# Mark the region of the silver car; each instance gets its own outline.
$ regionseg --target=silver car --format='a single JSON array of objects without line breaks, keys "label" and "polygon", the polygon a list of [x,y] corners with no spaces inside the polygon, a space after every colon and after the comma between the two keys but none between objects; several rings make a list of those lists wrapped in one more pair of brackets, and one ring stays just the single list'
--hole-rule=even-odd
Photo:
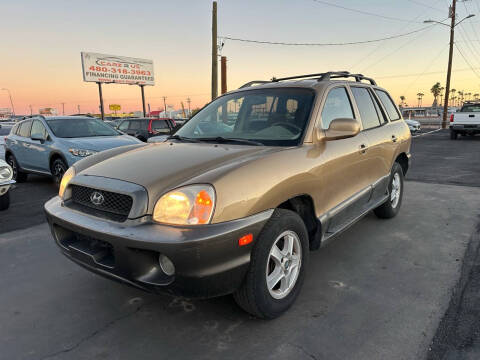
[{"label": "silver car", "polygon": [[5,161],[0,159],[0,210],[6,210],[9,206],[10,200],[10,196],[8,191],[11,185],[16,181],[12,180],[13,174],[13,170]]}]

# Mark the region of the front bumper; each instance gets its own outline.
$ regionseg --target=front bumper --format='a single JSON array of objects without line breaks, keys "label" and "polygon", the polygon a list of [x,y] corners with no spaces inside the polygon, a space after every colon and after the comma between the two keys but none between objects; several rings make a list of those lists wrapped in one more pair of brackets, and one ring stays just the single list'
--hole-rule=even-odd
[{"label": "front bumper", "polygon": [[[54,239],[64,255],[75,262],[91,271],[114,280],[120,281],[147,291],[164,292],[190,297],[214,297],[234,292],[241,284],[249,266],[251,249],[255,240],[273,212],[269,210],[249,217],[228,222],[201,226],[180,227],[155,224],[146,217],[121,223],[97,218],[65,207],[58,196],[45,203],[45,211]],[[158,259],[160,254],[167,256],[175,265],[175,274],[169,276],[162,271]],[[238,246],[238,239],[249,233],[253,234],[254,242],[242,247]]]},{"label": "front bumper", "polygon": [[10,180],[8,181],[0,182],[0,196],[5,194],[9,189],[11,185],[15,184],[15,182],[14,180]]}]

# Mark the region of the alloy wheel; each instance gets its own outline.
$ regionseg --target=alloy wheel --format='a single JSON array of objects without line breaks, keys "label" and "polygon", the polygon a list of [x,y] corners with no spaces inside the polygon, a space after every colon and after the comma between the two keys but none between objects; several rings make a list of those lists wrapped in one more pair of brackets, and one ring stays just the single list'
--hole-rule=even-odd
[{"label": "alloy wheel", "polygon": [[271,296],[276,299],[283,299],[289,294],[296,284],[300,272],[302,256],[302,250],[299,237],[295,232],[288,230],[279,235],[274,242],[269,254],[267,261],[266,274],[266,281],[267,287]]},{"label": "alloy wheel", "polygon": [[401,194],[401,181],[399,173],[395,173],[392,179],[392,183],[390,199],[392,207],[396,208],[399,202]]}]

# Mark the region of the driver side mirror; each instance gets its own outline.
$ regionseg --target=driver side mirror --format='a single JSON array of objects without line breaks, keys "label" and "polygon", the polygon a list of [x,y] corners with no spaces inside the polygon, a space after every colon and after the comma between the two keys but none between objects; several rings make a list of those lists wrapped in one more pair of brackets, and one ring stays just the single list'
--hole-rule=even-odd
[{"label": "driver side mirror", "polygon": [[32,140],[39,141],[42,143],[47,139],[42,135],[40,134],[32,134],[31,137]]},{"label": "driver side mirror", "polygon": [[327,131],[320,128],[316,128],[316,137],[318,142],[323,139],[326,141],[336,140],[340,139],[344,139],[356,136],[360,131],[360,126],[359,122],[355,119],[349,118],[339,118],[332,120]]}]

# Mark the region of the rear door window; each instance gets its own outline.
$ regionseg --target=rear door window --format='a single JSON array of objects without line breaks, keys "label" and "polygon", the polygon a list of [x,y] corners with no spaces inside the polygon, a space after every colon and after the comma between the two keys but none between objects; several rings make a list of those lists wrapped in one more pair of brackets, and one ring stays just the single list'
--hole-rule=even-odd
[{"label": "rear door window", "polygon": [[141,129],[141,122],[139,121],[130,121],[130,124],[129,129],[132,130],[137,130]]},{"label": "rear door window", "polygon": [[119,126],[118,129],[121,131],[126,131],[129,127],[129,123],[131,122],[127,121],[123,121]]},{"label": "rear door window", "polygon": [[368,89],[364,87],[351,87],[352,92],[360,114],[362,123],[364,130],[380,126],[383,121],[381,121],[381,114],[378,113],[372,97]]},{"label": "rear door window", "polygon": [[153,131],[157,131],[160,129],[169,129],[169,127],[166,121],[164,120],[153,120],[152,123],[152,129]]},{"label": "rear door window", "polygon": [[328,129],[330,124],[332,120],[339,118],[354,118],[354,116],[350,99],[345,87],[338,87],[333,89],[328,93],[321,116],[322,120],[322,125],[323,129]]},{"label": "rear door window", "polygon": [[400,115],[390,96],[384,91],[376,89],[375,92],[379,98],[385,109],[391,121],[399,120],[400,119]]},{"label": "rear door window", "polygon": [[20,124],[19,130],[17,134],[22,137],[30,137],[31,120],[27,121],[26,121]]}]

